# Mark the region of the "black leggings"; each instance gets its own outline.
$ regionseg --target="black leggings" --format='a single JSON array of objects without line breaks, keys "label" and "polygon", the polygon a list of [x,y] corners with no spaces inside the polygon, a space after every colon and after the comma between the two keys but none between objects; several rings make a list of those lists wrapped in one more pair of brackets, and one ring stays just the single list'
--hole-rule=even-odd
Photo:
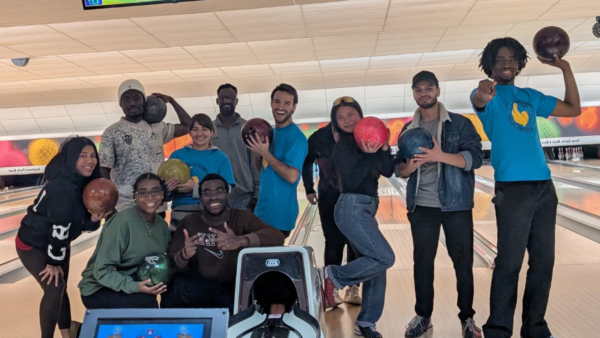
[{"label": "black leggings", "polygon": [[103,287],[91,295],[87,296],[82,295],[81,298],[84,305],[88,309],[106,309],[129,308],[158,308],[158,304],[157,297],[149,294],[139,293],[128,294],[122,291],[116,291],[109,288]]},{"label": "black leggings", "polygon": [[59,284],[56,288],[54,279],[51,284],[47,286],[47,280],[42,283],[40,273],[46,268],[47,260],[47,253],[41,249],[21,250],[17,248],[17,253],[23,265],[39,284],[44,292],[40,305],[39,314],[40,319],[41,335],[42,338],[53,338],[56,326],[58,324],[59,329],[69,329],[71,324],[71,318],[70,303],[66,288],[66,282],[68,278],[70,258],[70,250],[67,250],[65,258],[62,267],[64,274],[63,278],[59,278]]},{"label": "black leggings", "polygon": [[340,196],[339,191],[321,191],[320,189],[318,199],[318,208],[323,232],[325,239],[325,245],[324,262],[325,266],[332,265],[342,265],[344,250],[344,248],[347,244],[347,262],[349,263],[356,259],[356,255],[353,249],[349,243],[346,237],[339,229],[334,218],[334,214],[335,206]]},{"label": "black leggings", "polygon": [[169,286],[167,292],[161,295],[161,308],[228,308],[231,316],[233,313],[233,309],[235,294],[235,284],[229,284],[212,281],[194,274],[181,274],[176,276]]}]

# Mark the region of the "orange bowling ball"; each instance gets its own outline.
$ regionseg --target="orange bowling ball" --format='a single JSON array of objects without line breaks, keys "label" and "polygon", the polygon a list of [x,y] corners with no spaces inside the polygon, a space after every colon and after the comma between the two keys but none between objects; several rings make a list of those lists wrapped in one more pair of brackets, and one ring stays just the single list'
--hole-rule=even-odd
[{"label": "orange bowling ball", "polygon": [[117,203],[119,195],[118,196],[118,191],[115,185],[111,180],[104,178],[99,178],[88,183],[83,193],[83,201],[89,212],[93,214],[101,214],[109,212],[113,210]]}]

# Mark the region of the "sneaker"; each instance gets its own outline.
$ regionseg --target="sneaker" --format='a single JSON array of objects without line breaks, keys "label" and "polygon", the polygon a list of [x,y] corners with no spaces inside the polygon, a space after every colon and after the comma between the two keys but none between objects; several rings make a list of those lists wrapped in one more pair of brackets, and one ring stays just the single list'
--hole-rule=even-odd
[{"label": "sneaker", "polygon": [[337,294],[336,289],[334,284],[328,275],[325,268],[323,268],[324,282],[324,293],[325,309],[331,308],[336,306],[336,302],[334,294]]},{"label": "sneaker", "polygon": [[335,289],[334,293],[335,305],[337,306],[343,303],[344,301],[340,295],[337,289],[336,291]]},{"label": "sneaker", "polygon": [[476,326],[475,322],[472,318],[468,318],[467,320],[462,322],[462,334],[463,338],[482,338],[482,334],[480,328]]},{"label": "sneaker", "polygon": [[431,323],[431,318],[427,318],[417,315],[412,319],[406,327],[405,337],[410,338],[414,338],[422,336],[426,332],[433,327]]},{"label": "sneaker", "polygon": [[362,300],[359,286],[352,286],[346,290],[346,293],[344,299],[345,302],[351,304],[356,305],[360,305],[362,304]]},{"label": "sneaker", "polygon": [[356,325],[355,328],[355,335],[359,337],[374,338],[382,338],[382,335],[377,331],[375,326],[363,327]]}]

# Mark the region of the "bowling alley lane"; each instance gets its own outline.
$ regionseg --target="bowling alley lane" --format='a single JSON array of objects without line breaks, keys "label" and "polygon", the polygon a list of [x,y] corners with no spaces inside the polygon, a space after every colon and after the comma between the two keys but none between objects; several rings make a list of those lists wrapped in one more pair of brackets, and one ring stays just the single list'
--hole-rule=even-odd
[{"label": "bowling alley lane", "polygon": [[[571,185],[558,182],[555,181],[554,183],[559,202],[570,207],[578,209],[597,216],[600,216],[600,193],[592,190],[585,189]],[[476,174],[490,180],[494,180],[493,173],[493,168],[490,166],[482,166],[481,168],[476,170]],[[576,175],[579,173],[573,172],[569,175]],[[598,178],[600,181],[600,172],[598,172]],[[560,167],[564,169],[568,167]],[[554,171],[551,172],[554,176]],[[581,179],[578,176],[577,179]],[[565,175],[561,173],[560,175]]]},{"label": "bowling alley lane", "polygon": [[548,163],[549,168],[551,169],[552,175],[556,177],[560,177],[569,178],[600,185],[600,171],[594,170],[581,166],[577,167],[571,166],[565,166]]},{"label": "bowling alley lane", "polygon": [[0,204],[5,203],[3,202],[8,202],[11,200],[17,199],[21,199],[27,197],[31,197],[35,198],[38,194],[40,190],[38,189],[34,189],[32,190],[18,191],[14,192],[10,192],[3,194],[0,195]]},{"label": "bowling alley lane", "polygon": [[26,210],[27,207],[32,204],[35,199],[36,195],[35,195],[30,198],[27,198],[14,201],[8,201],[5,203],[0,204],[0,219],[5,215],[20,210]]}]

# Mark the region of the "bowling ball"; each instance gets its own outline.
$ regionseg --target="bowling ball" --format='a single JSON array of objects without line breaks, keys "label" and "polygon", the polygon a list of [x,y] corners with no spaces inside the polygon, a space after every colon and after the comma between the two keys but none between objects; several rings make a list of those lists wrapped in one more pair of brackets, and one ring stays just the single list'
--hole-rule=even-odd
[{"label": "bowling ball", "polygon": [[145,257],[142,263],[137,267],[137,275],[140,281],[144,281],[149,279],[152,281],[146,285],[151,287],[161,282],[166,285],[170,282],[176,270],[174,261],[169,257],[164,254],[156,254]]},{"label": "bowling ball", "polygon": [[412,159],[415,154],[422,154],[425,153],[418,148],[420,147],[426,148],[428,149],[432,149],[434,145],[431,134],[423,128],[413,128],[407,130],[400,135],[398,139],[398,148],[397,159]]},{"label": "bowling ball", "polygon": [[557,54],[559,58],[563,58],[569,50],[570,46],[570,39],[567,33],[561,28],[553,26],[548,26],[538,31],[534,37],[533,42],[533,48],[536,55],[543,59],[551,61],[554,60],[553,55]]},{"label": "bowling ball", "polygon": [[142,115],[142,117],[147,123],[152,124],[162,122],[165,117],[167,113],[167,107],[165,101],[160,98],[152,95],[147,97],[145,104],[145,109]]},{"label": "bowling ball", "polygon": [[115,185],[111,180],[104,178],[98,178],[88,183],[83,192],[83,201],[89,212],[93,214],[100,214],[110,212],[116,206],[118,199],[118,191]]},{"label": "bowling ball", "polygon": [[184,184],[190,179],[191,175],[189,166],[184,162],[178,159],[169,159],[161,164],[158,170],[157,174],[161,177],[167,181],[173,178],[177,178],[180,184]]},{"label": "bowling ball", "polygon": [[371,145],[379,144],[383,144],[387,141],[388,137],[388,130],[384,122],[379,119],[375,117],[365,117],[358,122],[355,127],[354,132],[354,136],[355,140],[361,148],[364,140],[365,145],[369,145],[369,140]]},{"label": "bowling ball", "polygon": [[250,145],[249,141],[250,136],[253,135],[258,134],[262,143],[266,142],[266,139],[268,139],[270,144],[272,144],[273,138],[273,129],[271,125],[266,120],[259,118],[254,118],[247,121],[242,128],[241,135],[242,140],[246,145]]}]

